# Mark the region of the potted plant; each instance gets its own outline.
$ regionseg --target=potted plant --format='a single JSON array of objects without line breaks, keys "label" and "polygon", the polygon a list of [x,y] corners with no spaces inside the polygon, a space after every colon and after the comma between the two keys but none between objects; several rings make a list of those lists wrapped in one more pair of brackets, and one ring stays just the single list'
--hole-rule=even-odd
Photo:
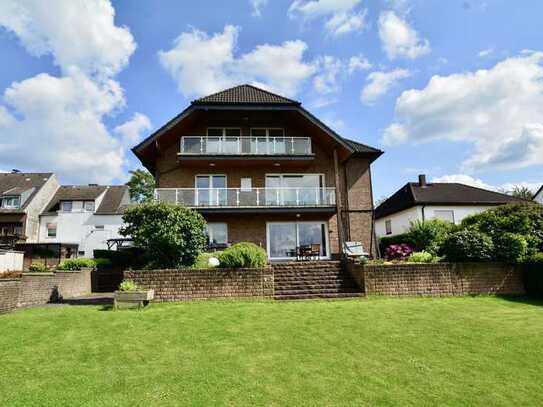
[{"label": "potted plant", "polygon": [[139,309],[148,304],[154,297],[154,289],[141,289],[136,283],[131,280],[125,280],[119,285],[119,290],[115,291],[114,296],[114,309],[118,309],[119,304],[128,304],[132,306],[136,303]]}]

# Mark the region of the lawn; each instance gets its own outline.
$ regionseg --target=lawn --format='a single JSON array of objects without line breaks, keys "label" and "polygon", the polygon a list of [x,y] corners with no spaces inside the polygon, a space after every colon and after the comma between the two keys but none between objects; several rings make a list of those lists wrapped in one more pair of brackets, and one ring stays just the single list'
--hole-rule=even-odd
[{"label": "lawn", "polygon": [[95,306],[70,306],[34,308],[0,316],[0,406],[59,406],[98,405],[102,406],[211,405],[543,405],[543,304],[489,297],[436,299],[381,299],[317,302],[202,302],[154,305],[143,311],[105,311]]}]

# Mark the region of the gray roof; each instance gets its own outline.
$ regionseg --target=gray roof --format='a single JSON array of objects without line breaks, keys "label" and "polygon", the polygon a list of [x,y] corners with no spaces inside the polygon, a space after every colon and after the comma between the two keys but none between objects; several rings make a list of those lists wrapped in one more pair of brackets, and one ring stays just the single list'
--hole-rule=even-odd
[{"label": "gray roof", "polygon": [[127,209],[130,204],[128,189],[128,185],[121,185],[117,186],[110,186],[107,190],[105,195],[100,205],[97,209],[95,214],[101,215],[118,214],[122,214]]},{"label": "gray roof", "polygon": [[415,206],[428,204],[433,205],[484,205],[488,206],[519,202],[526,202],[525,200],[508,195],[471,186],[458,183],[429,183],[422,187],[419,183],[407,183],[403,187],[382,203],[375,210],[375,218],[381,218]]},{"label": "gray roof", "polygon": [[194,104],[252,104],[295,105],[300,105],[301,103],[259,88],[248,84],[244,84],[227,89],[198,99],[192,102]]},{"label": "gray roof", "polygon": [[59,210],[60,202],[65,201],[93,201],[105,192],[99,207],[95,209],[95,214],[121,214],[129,203],[128,194],[128,187],[125,185],[110,186],[98,185],[84,185],[80,186],[72,185],[67,185],[59,188],[43,213],[54,213]]},{"label": "gray roof", "polygon": [[20,195],[26,191],[34,188],[33,192],[23,204],[21,209],[4,209],[0,212],[15,212],[20,211],[26,207],[31,201],[34,196],[53,175],[52,173],[0,173],[0,195]]},{"label": "gray roof", "polygon": [[349,145],[354,151],[356,153],[374,153],[379,154],[379,155],[383,153],[383,151],[356,141],[342,137],[341,137],[345,143]]}]

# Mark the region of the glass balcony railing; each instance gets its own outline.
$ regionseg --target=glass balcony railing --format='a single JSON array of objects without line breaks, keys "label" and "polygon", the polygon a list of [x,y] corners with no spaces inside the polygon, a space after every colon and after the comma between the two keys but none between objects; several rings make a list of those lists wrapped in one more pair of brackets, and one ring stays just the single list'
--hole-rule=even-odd
[{"label": "glass balcony railing", "polygon": [[181,136],[180,153],[186,155],[308,155],[312,153],[311,146],[311,139],[308,137],[266,137],[244,136],[228,136],[224,137],[202,136]]},{"label": "glass balcony railing", "polygon": [[336,206],[335,188],[306,187],[298,188],[252,188],[248,189],[236,188],[160,188],[155,190],[155,197],[158,201],[177,204],[189,207],[231,207],[236,208],[265,207],[299,207]]}]

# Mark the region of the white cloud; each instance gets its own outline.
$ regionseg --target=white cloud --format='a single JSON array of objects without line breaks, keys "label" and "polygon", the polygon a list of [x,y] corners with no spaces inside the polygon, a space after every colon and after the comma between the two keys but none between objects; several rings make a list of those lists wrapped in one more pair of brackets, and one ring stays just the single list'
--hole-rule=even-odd
[{"label": "white cloud", "polygon": [[379,34],[383,48],[389,59],[394,59],[400,57],[414,59],[420,56],[427,54],[431,51],[430,45],[428,39],[420,39],[417,32],[409,25],[407,21],[399,16],[393,11],[386,11],[381,13],[379,20]]},{"label": "white cloud", "polygon": [[410,76],[410,72],[405,69],[396,69],[386,72],[380,71],[376,71],[369,74],[366,80],[368,84],[361,90],[361,101],[365,104],[371,105],[380,97],[388,92],[391,87],[395,86],[397,82]]},{"label": "white cloud", "polygon": [[466,174],[451,174],[432,178],[431,182],[440,183],[459,183],[493,191],[506,192],[512,191],[516,187],[526,187],[534,193],[541,187],[541,183],[535,183],[523,181],[515,183],[504,183],[500,185],[493,185],[486,183],[482,180]]},{"label": "white cloud", "polygon": [[372,64],[362,55],[357,55],[359,56],[354,56],[349,59],[348,68],[349,75],[357,71],[367,70],[372,68]]},{"label": "white cloud", "polygon": [[227,25],[222,33],[217,33],[211,36],[204,32],[198,30],[182,33],[174,42],[173,49],[159,52],[160,62],[176,82],[180,92],[186,96],[199,96],[212,93],[230,86],[242,83],[249,82],[280,93],[293,96],[297,93],[301,84],[315,73],[315,68],[312,63],[303,60],[307,45],[302,41],[286,41],[280,45],[263,44],[258,46],[250,52],[237,57],[234,53],[239,32],[239,28]]},{"label": "white cloud", "polygon": [[436,140],[446,140],[454,142],[466,142],[474,145],[474,150],[468,159],[464,161],[463,167],[467,172],[482,169],[511,169],[543,164],[543,52],[526,52],[516,57],[507,58],[489,69],[446,76],[434,76],[422,90],[413,89],[403,92],[396,102],[395,113],[396,120],[385,131],[383,139],[385,143],[391,145],[406,142],[424,142]]},{"label": "white cloud", "polygon": [[109,182],[124,175],[125,153],[119,140],[112,136],[104,123],[105,116],[113,114],[125,106],[123,90],[117,81],[112,79],[127,63],[136,46],[128,28],[114,25],[114,10],[108,0],[70,1],[0,1],[0,26],[14,33],[31,55],[38,56],[50,54],[63,75],[58,77],[43,73],[15,83],[5,90],[0,108],[0,161],[5,166],[30,170],[54,171],[70,182]]},{"label": "white cloud", "polygon": [[365,25],[366,9],[359,9],[360,0],[295,0],[289,8],[288,13],[291,18],[300,17],[305,20],[321,18],[326,19],[325,28],[329,34],[337,35],[342,35],[350,32],[359,31],[363,29]]},{"label": "white cloud", "polygon": [[65,73],[74,66],[88,75],[96,74],[110,76],[119,72],[128,62],[130,56],[137,47],[128,28],[115,26],[114,19],[115,12],[109,0],[72,0],[68,1],[54,0],[43,1],[21,0],[2,0],[0,4],[0,25],[16,34],[21,42],[32,56],[53,55],[55,62]]},{"label": "white cloud", "polygon": [[313,79],[313,84],[314,88],[318,93],[326,95],[339,92],[340,88],[340,77],[344,70],[344,63],[338,58],[331,56],[324,56],[318,60],[319,72]]},{"label": "white cloud", "polygon": [[121,141],[124,146],[128,148],[135,146],[136,144],[140,142],[145,132],[151,130],[151,124],[150,120],[146,115],[139,113],[135,113],[131,119],[122,124],[115,127],[114,132],[121,137]]},{"label": "white cloud", "polygon": [[489,48],[487,49],[482,50],[478,53],[478,57],[484,58],[485,57],[489,56],[494,53],[494,48]]},{"label": "white cloud", "polygon": [[252,15],[255,17],[261,17],[261,9],[267,5],[268,1],[269,0],[250,0],[251,5],[253,9]]}]

